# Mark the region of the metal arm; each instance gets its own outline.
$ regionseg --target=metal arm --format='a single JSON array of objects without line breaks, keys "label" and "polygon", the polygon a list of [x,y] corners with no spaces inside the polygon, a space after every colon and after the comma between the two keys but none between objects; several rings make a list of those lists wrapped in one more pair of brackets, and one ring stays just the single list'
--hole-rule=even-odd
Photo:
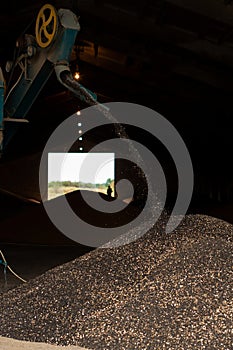
[{"label": "metal arm", "polygon": [[97,95],[92,92],[79,83],[74,79],[72,74],[68,66],[62,65],[57,65],[56,67],[55,65],[55,70],[57,77],[58,81],[77,96],[80,100],[85,102],[90,105],[97,104]]},{"label": "metal arm", "polygon": [[4,104],[4,111],[5,121],[13,121],[15,127],[11,127],[9,132],[4,133],[4,147],[8,144],[18,127],[17,121],[27,121],[24,119],[41,90],[48,80],[54,69],[60,83],[70,90],[79,98],[89,104],[94,104],[96,100],[96,96],[73,79],[69,66],[70,58],[73,46],[80,28],[78,20],[75,14],[71,11],[67,9],[61,9],[57,11],[52,5],[47,4],[42,7],[37,17],[36,24],[36,38],[30,35],[26,35],[23,41],[21,59],[15,62],[21,67],[21,73],[16,84],[9,91]]}]

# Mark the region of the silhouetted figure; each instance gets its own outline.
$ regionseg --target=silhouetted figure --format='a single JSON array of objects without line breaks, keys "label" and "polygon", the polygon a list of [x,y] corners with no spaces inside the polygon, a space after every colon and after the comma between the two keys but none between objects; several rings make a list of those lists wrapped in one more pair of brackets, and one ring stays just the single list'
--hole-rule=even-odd
[{"label": "silhouetted figure", "polygon": [[110,184],[107,189],[107,196],[110,198],[112,194],[112,191],[113,193],[111,186],[110,188]]}]

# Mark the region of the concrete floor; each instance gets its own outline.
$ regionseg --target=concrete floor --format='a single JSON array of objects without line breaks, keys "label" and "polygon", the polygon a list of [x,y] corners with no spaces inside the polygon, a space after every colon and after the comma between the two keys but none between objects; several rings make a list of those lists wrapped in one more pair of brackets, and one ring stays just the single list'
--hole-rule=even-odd
[{"label": "concrete floor", "polygon": [[[64,350],[63,346],[56,346],[43,343],[39,343],[22,341],[17,340],[9,338],[1,337],[0,338],[0,346],[1,350],[13,350],[11,349],[18,350]],[[66,348],[65,346],[65,350],[89,350],[87,349],[82,347],[76,346],[67,346]]]}]

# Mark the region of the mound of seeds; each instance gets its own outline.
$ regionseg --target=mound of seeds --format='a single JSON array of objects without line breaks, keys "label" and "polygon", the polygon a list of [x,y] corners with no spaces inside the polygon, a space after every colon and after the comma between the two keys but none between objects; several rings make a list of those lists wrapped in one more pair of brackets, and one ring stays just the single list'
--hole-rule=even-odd
[{"label": "mound of seeds", "polygon": [[165,233],[166,220],[162,219],[145,235],[136,241],[121,247],[109,249],[97,249],[77,259],[53,269],[39,277],[4,294],[0,300],[1,320],[0,335],[24,340],[51,343],[62,345],[78,345],[93,349],[141,350],[146,349],[186,350],[190,349],[233,350],[233,265],[232,260],[233,226],[223,221],[211,217],[198,215],[189,215],[183,221],[177,230],[170,234]]}]

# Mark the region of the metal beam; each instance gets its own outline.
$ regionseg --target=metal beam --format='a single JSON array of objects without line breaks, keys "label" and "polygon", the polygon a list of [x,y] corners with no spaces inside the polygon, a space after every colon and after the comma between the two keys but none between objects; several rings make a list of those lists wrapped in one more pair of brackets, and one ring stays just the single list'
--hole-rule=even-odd
[{"label": "metal beam", "polygon": [[227,7],[225,2],[224,4],[224,0],[166,0],[167,3],[171,3],[175,5],[197,13],[213,19],[220,22],[228,24],[232,26],[233,22],[233,6],[229,5]]}]

